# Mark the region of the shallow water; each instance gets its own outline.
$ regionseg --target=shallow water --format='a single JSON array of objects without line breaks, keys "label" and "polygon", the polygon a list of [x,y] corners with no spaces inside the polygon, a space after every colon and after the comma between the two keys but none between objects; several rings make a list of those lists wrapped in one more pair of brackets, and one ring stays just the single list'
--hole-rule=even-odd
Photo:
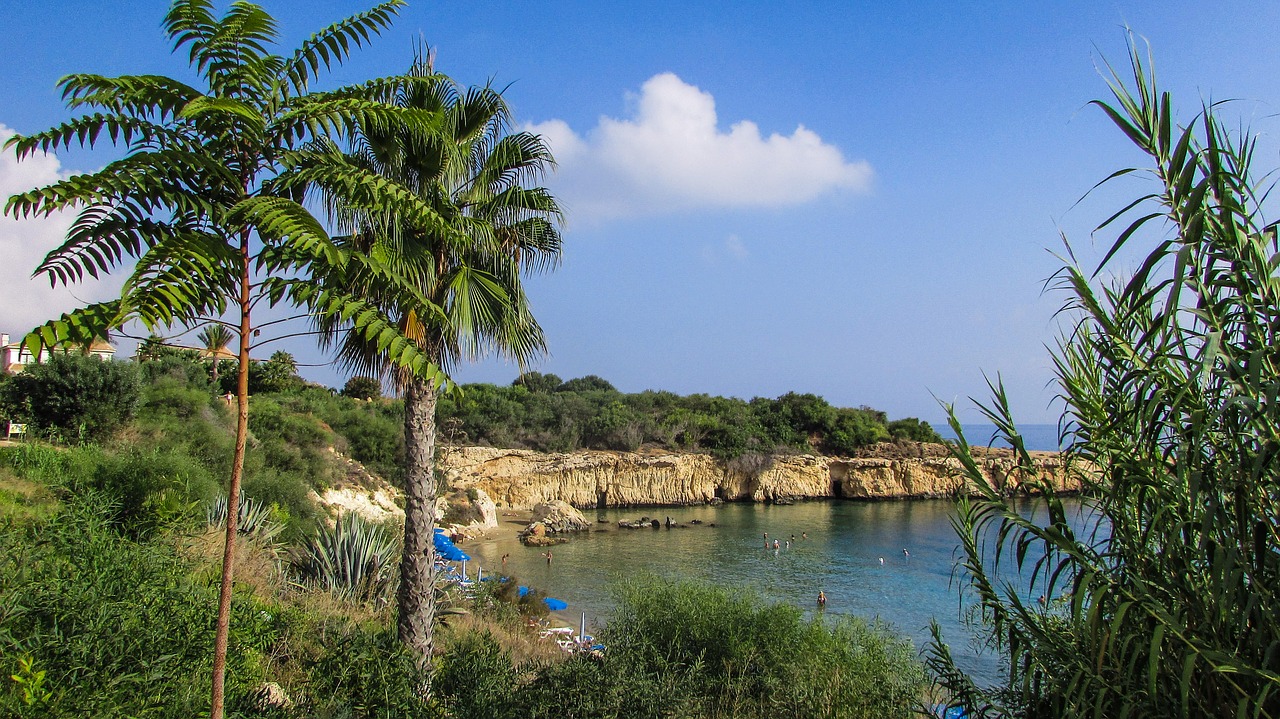
[{"label": "shallow water", "polygon": [[[634,572],[701,580],[724,586],[751,586],[773,601],[783,601],[808,609],[814,608],[819,590],[827,595],[826,613],[882,619],[913,639],[917,649],[925,647],[930,619],[937,619],[958,663],[977,678],[994,682],[998,676],[997,658],[972,646],[973,632],[961,621],[962,609],[953,570],[960,555],[950,520],[955,510],[948,499],[883,502],[815,501],[786,506],[753,504],[599,511],[597,530],[551,548],[554,557],[549,565],[541,555],[546,550],[522,546],[515,538],[468,541],[459,546],[473,557],[466,570],[474,577],[477,563],[488,572],[501,569],[500,556],[510,553],[505,572],[570,604],[564,614],[576,617],[586,611],[589,625],[603,624],[612,605],[610,585]],[[705,524],[689,528],[626,530],[617,528],[618,519],[636,519],[643,515],[685,523],[699,518]],[[783,543],[779,551],[764,548],[763,533]],[[796,543],[785,546],[793,534]]]}]

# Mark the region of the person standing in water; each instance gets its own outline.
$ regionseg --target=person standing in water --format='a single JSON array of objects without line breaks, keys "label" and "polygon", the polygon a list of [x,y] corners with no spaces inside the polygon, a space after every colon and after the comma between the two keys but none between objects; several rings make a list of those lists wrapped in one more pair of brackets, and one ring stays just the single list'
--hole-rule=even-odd
[{"label": "person standing in water", "polygon": [[817,600],[817,603],[820,609],[824,608],[827,600],[824,592],[820,589]]}]

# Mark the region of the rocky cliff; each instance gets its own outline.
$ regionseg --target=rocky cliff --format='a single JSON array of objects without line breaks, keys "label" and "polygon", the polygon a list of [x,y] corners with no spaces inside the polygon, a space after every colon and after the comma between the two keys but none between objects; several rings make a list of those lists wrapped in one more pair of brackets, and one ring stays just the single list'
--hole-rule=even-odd
[{"label": "rocky cliff", "polygon": [[[453,489],[481,488],[501,506],[525,509],[560,499],[580,508],[701,504],[718,499],[729,501],[769,501],[810,498],[895,499],[945,497],[961,489],[960,464],[939,451],[920,446],[910,451],[891,445],[855,458],[836,458],[808,455],[755,456],[724,462],[703,454],[589,451],[558,454],[479,447],[441,448],[439,468]],[[984,474],[993,485],[1013,493],[1032,479],[1047,482],[1058,491],[1075,491],[1079,486],[1067,477],[1057,453],[1035,453],[1036,477],[1029,477],[1015,470],[1010,452],[990,449],[981,459]]]}]

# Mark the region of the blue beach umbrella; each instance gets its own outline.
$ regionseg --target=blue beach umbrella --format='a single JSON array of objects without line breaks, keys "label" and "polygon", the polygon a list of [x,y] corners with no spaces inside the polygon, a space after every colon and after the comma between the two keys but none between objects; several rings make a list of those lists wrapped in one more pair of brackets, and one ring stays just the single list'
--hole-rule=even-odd
[{"label": "blue beach umbrella", "polygon": [[454,545],[450,544],[449,546],[443,548],[437,547],[437,554],[448,561],[461,562],[471,560],[470,556],[458,548]]},{"label": "blue beach umbrella", "polygon": [[550,597],[547,597],[543,599],[549,610],[554,611],[559,611],[567,608],[568,604],[562,600]]}]

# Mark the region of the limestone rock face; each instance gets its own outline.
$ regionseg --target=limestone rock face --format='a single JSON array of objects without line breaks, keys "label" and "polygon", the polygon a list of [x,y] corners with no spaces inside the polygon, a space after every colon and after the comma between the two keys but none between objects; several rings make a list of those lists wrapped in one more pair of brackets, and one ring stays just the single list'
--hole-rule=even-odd
[{"label": "limestone rock face", "polygon": [[483,489],[473,487],[465,490],[454,491],[437,499],[436,508],[437,516],[441,524],[459,527],[465,529],[486,529],[498,527],[498,519],[496,507],[493,501]]},{"label": "limestone rock face", "polygon": [[541,504],[534,508],[531,526],[541,524],[548,533],[564,533],[586,531],[590,530],[592,524],[575,508],[566,502],[558,500]]},{"label": "limestone rock face", "polygon": [[[961,488],[960,464],[939,452],[890,453],[880,457],[838,458],[807,455],[748,456],[725,463],[705,454],[681,454],[657,451],[633,453],[599,451],[547,454],[524,450],[469,447],[441,449],[438,466],[453,489],[481,488],[501,506],[526,510],[558,500],[579,508],[688,505],[725,501],[769,501],[810,498],[901,499],[948,496]],[[1057,491],[1079,490],[1078,481],[1068,476],[1057,453],[1033,453],[1037,470],[1035,478],[1016,473],[1010,452],[992,449],[979,458],[988,483],[1005,491],[1020,491],[1030,479],[1046,482]]]}]

